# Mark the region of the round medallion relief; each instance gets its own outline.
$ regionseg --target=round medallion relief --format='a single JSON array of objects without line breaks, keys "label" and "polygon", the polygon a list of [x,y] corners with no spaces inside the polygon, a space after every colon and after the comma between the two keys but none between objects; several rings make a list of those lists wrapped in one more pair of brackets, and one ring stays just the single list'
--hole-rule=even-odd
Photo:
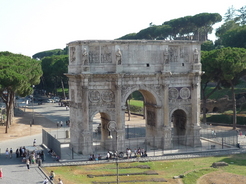
[{"label": "round medallion relief", "polygon": [[99,102],[100,100],[100,93],[97,91],[90,91],[89,96],[89,100],[92,102]]},{"label": "round medallion relief", "polygon": [[188,99],[190,96],[190,89],[185,87],[186,88],[182,88],[180,91],[180,97],[183,99]]},{"label": "round medallion relief", "polygon": [[169,99],[173,100],[178,98],[179,94],[179,92],[177,88],[169,88]]},{"label": "round medallion relief", "polygon": [[106,90],[108,91],[104,91],[102,94],[102,100],[106,102],[112,102],[114,99],[114,93],[110,90]]}]

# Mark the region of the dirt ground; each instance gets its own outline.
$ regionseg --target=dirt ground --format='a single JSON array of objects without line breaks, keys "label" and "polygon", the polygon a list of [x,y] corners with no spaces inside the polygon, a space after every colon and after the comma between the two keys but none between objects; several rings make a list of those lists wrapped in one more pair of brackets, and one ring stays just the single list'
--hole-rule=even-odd
[{"label": "dirt ground", "polygon": [[[42,132],[42,129],[55,129],[56,127],[56,123],[54,123],[47,119],[41,115],[32,111],[32,110],[27,108],[21,112],[21,111],[17,113],[15,119],[14,117],[14,121],[8,130],[8,132],[6,135],[5,131],[5,126],[0,126],[0,141],[3,141],[11,139],[18,139],[16,138],[32,135],[38,134]],[[226,173],[221,171],[217,171],[217,172],[210,173],[203,176],[197,181],[197,184],[240,184],[245,183],[246,179],[246,176],[242,176],[229,173]],[[133,115],[131,118],[131,121],[126,121],[126,124],[135,124],[144,125],[144,121],[142,117],[137,116]],[[182,181],[179,179],[175,180],[174,180],[167,182],[169,183],[176,184],[182,184]],[[32,121],[33,115],[35,120],[34,124],[30,127],[30,122]],[[126,116],[126,120],[128,119]]]},{"label": "dirt ground", "polygon": [[240,184],[245,183],[246,179],[246,176],[238,175],[224,172],[220,171],[216,171],[218,172],[213,172],[205,175],[199,178],[197,182],[197,184]]},{"label": "dirt ground", "polygon": [[[20,109],[24,111],[20,111],[17,112],[13,122],[9,129],[7,134],[5,133],[6,129],[6,127],[4,126],[0,126],[0,141],[3,141],[11,139],[15,139],[21,137],[33,135],[42,133],[42,129],[44,128],[45,129],[56,128],[56,124],[47,119],[39,114],[35,113],[36,112],[33,113],[31,109],[26,108],[25,111],[24,109]],[[30,127],[30,122],[32,121],[33,115],[35,120],[33,125],[31,126]]]}]

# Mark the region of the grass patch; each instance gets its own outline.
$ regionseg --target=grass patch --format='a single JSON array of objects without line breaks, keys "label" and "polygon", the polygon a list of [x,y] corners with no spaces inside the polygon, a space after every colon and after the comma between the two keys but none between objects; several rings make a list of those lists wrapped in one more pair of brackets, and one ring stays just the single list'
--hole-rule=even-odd
[{"label": "grass patch", "polygon": [[[246,154],[241,154],[237,155],[226,156],[216,157],[212,157],[189,159],[171,160],[147,162],[141,162],[119,163],[119,178],[121,183],[125,183],[122,181],[136,181],[145,180],[150,182],[143,182],[147,184],[157,183],[150,181],[158,178],[167,180],[171,184],[176,182],[173,178],[173,176],[185,175],[186,176],[182,179],[185,184],[189,184],[196,183],[197,179],[206,174],[215,171],[219,171],[231,173],[240,175],[244,175],[246,167],[246,162],[245,158]],[[56,174],[56,179],[61,177],[65,184],[79,184],[81,183],[85,184],[95,182],[109,182],[116,181],[116,166],[114,162],[109,164],[101,164],[81,166],[73,166],[51,167],[47,167],[42,169],[48,174],[52,169]],[[222,161],[227,163],[230,165],[226,167],[216,168],[212,168],[211,166],[213,162],[222,162]],[[127,173],[143,173],[141,172],[152,173],[158,173],[158,175],[127,175]],[[109,174],[113,176],[105,176],[90,178],[86,175],[105,175]],[[139,165],[145,165],[149,167],[138,168]]]},{"label": "grass patch", "polygon": [[139,100],[130,100],[130,105],[136,106],[139,107],[143,107],[143,101]]}]

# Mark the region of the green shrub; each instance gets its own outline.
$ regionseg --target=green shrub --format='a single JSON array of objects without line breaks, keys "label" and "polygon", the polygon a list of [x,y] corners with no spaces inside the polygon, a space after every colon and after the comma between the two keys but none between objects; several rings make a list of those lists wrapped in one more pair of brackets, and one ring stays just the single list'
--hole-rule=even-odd
[{"label": "green shrub", "polygon": [[[223,114],[219,115],[213,115],[207,118],[207,122],[219,123],[228,124],[233,124],[233,117],[232,115],[228,115]],[[246,117],[238,116],[237,117],[237,124],[241,125],[245,125],[246,123]]]}]

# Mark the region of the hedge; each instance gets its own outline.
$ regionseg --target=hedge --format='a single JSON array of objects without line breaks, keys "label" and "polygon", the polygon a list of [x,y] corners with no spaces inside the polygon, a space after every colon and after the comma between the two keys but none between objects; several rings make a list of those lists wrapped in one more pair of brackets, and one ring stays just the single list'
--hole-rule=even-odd
[{"label": "hedge", "polygon": [[[233,124],[233,116],[231,115],[227,115],[221,114],[223,115],[213,115],[209,117],[206,119],[208,123],[209,122],[218,123],[229,124]],[[246,117],[238,116],[237,117],[237,124],[242,125],[246,125]]]}]

